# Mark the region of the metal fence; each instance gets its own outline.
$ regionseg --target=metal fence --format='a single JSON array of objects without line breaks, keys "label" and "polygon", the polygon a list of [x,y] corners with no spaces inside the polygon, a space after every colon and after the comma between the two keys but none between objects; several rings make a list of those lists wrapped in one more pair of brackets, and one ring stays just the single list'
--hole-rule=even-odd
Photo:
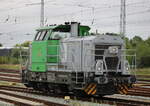
[{"label": "metal fence", "polygon": [[0,64],[20,64],[25,61],[26,61],[26,58],[28,57],[24,57],[21,55],[28,55],[28,48],[22,47],[6,47],[8,48],[4,47],[1,47],[0,50]]}]

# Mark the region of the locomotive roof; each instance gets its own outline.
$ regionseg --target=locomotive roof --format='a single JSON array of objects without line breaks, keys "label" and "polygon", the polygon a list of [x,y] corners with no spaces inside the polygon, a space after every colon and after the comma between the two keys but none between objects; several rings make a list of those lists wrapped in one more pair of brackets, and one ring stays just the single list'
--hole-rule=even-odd
[{"label": "locomotive roof", "polygon": [[104,35],[97,35],[95,36],[91,35],[93,36],[88,36],[80,38],[70,38],[65,40],[71,42],[73,41],[74,42],[83,40],[88,41],[92,41],[96,43],[102,43],[106,44],[104,43],[109,44],[123,44],[124,41],[123,40],[120,36]]},{"label": "locomotive roof", "polygon": [[[60,29],[62,28],[63,29],[70,30],[71,26],[72,25],[49,25],[51,26],[46,26],[38,28],[37,31],[44,30],[50,30],[57,29],[55,30]],[[88,26],[80,25],[80,28],[88,30],[90,30],[90,27]]]}]

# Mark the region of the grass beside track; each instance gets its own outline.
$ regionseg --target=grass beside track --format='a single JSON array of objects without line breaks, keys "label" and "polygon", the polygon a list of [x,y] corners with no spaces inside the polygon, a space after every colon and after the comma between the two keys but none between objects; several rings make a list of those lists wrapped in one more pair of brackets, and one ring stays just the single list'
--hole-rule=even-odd
[{"label": "grass beside track", "polygon": [[0,69],[7,69],[20,70],[20,65],[19,64],[13,65],[15,64],[0,64]]},{"label": "grass beside track", "polygon": [[141,69],[137,69],[135,72],[136,75],[150,75],[150,68],[145,68]]},{"label": "grass beside track", "polygon": [[0,86],[7,86],[20,87],[25,87],[23,84],[19,83],[12,82],[4,81],[0,81]]}]

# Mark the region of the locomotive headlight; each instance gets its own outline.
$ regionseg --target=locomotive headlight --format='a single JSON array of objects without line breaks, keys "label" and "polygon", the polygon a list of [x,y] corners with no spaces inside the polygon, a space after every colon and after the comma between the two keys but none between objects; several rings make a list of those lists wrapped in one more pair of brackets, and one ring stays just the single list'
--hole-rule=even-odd
[{"label": "locomotive headlight", "polygon": [[101,71],[101,67],[98,67],[98,71]]},{"label": "locomotive headlight", "polygon": [[129,69],[129,64],[127,60],[125,62],[126,71],[129,71],[130,67]]},{"label": "locomotive headlight", "polygon": [[130,75],[131,74],[130,65],[128,61],[126,59],[124,62],[124,67],[122,71],[122,74],[125,75]]},{"label": "locomotive headlight", "polygon": [[130,66],[128,61],[126,59],[125,63],[124,68],[125,66],[124,74],[130,74]]},{"label": "locomotive headlight", "polygon": [[129,66],[127,64],[126,68],[126,72],[124,73],[129,74],[130,74]]},{"label": "locomotive headlight", "polygon": [[127,65],[126,70],[129,71],[129,67]]},{"label": "locomotive headlight", "polygon": [[118,53],[118,47],[116,46],[111,46],[108,48],[109,52],[110,53],[114,54]]},{"label": "locomotive headlight", "polygon": [[96,74],[102,74],[103,72],[103,60],[97,60],[96,65]]}]

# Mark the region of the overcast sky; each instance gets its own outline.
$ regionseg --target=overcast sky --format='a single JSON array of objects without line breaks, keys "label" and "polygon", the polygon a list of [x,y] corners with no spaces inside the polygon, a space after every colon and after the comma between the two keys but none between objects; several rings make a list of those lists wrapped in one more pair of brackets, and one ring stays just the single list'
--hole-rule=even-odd
[{"label": "overcast sky", "polygon": [[[97,28],[100,33],[110,32],[119,33],[119,27],[120,5],[120,0],[45,0],[45,23],[48,24],[62,24],[66,21],[77,21],[81,23],[81,24],[88,25],[92,28],[92,31],[95,31]],[[35,33],[35,29],[40,26],[40,4],[37,4],[41,1],[39,0],[0,0],[0,43],[3,43],[4,46],[12,46],[18,43],[21,43],[27,40],[28,40],[32,41]],[[127,35],[130,39],[131,38],[136,35],[140,36],[144,39],[148,38],[150,35],[150,0],[127,0],[127,24],[126,37]],[[30,5],[30,4],[34,4],[35,5]]]}]

